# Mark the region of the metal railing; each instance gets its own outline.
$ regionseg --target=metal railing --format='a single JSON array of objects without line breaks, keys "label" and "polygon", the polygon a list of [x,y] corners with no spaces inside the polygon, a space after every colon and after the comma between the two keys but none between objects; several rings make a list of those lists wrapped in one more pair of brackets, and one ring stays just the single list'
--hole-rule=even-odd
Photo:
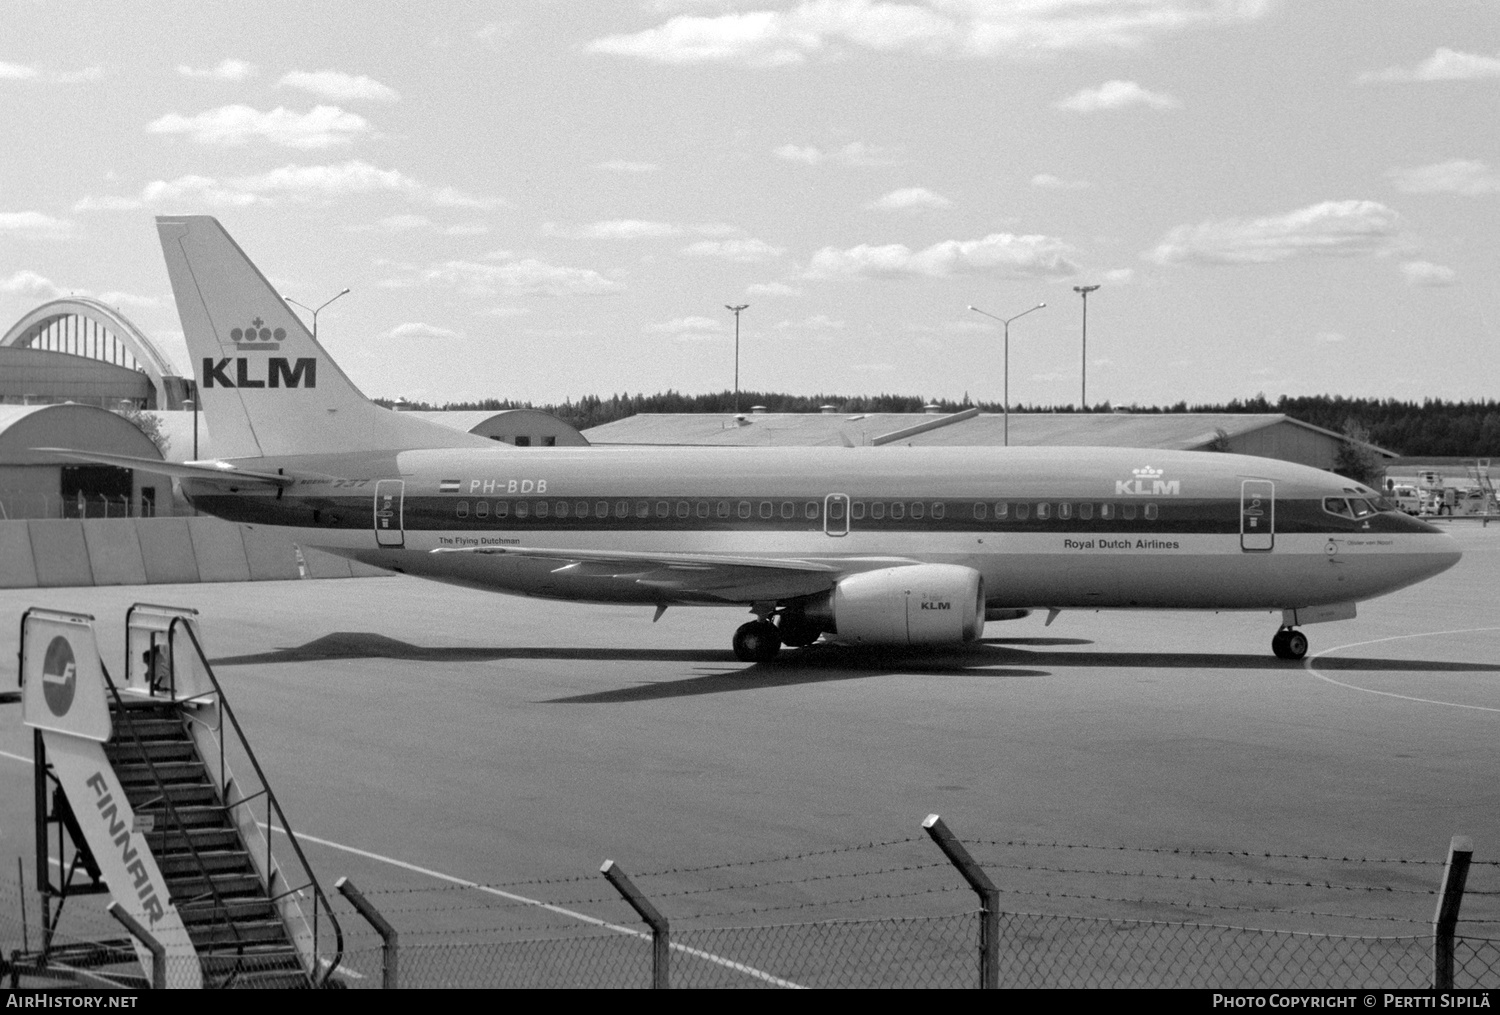
[{"label": "metal railing", "polygon": [[[215,736],[219,749],[219,784],[227,813],[249,805],[258,798],[265,798],[265,831],[266,853],[264,872],[268,897],[273,904],[310,888],[313,893],[313,913],[310,921],[314,967],[307,972],[316,984],[325,984],[338,968],[343,956],[344,941],[342,929],[329,902],[246,737],[208,660],[194,628],[187,617],[175,617],[169,622],[166,642],[168,651],[171,692],[175,700],[176,640],[174,636],[179,626],[187,635],[203,671],[214,690],[194,697],[216,696],[221,715],[228,718],[239,746],[254,771],[260,789],[231,803],[229,797],[231,783],[225,757],[226,739],[221,722]],[[284,883],[288,881],[275,863],[271,847],[273,834],[278,831],[286,837],[307,879],[303,884],[276,893],[273,886],[274,878],[280,874]],[[323,960],[319,953],[320,916],[328,918],[334,937],[332,959]],[[320,978],[316,966],[321,962],[327,967]]]}]

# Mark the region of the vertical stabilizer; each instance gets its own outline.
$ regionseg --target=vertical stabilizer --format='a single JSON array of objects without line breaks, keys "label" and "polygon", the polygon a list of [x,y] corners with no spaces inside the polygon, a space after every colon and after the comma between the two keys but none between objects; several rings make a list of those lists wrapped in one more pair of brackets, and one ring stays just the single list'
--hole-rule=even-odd
[{"label": "vertical stabilizer", "polygon": [[494,447],[491,441],[384,409],[368,400],[345,375],[215,218],[207,216],[157,217],[157,225],[204,412],[219,456],[229,458],[467,446]]}]

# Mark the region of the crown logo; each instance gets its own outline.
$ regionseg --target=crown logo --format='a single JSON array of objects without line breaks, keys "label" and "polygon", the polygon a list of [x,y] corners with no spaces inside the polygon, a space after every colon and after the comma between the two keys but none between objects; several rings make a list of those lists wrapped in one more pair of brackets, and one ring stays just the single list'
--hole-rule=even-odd
[{"label": "crown logo", "polygon": [[280,344],[286,337],[285,329],[281,328],[272,329],[265,327],[263,319],[257,315],[248,328],[235,328],[230,331],[230,337],[236,348],[261,351],[274,351],[280,349]]},{"label": "crown logo", "polygon": [[1133,470],[1133,474],[1137,479],[1148,480],[1153,480],[1161,477],[1165,473],[1148,465],[1141,468]]}]

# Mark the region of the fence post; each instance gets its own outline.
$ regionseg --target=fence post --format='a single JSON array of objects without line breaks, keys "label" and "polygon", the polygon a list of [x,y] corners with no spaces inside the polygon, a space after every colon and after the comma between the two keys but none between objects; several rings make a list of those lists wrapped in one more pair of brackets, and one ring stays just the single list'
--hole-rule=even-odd
[{"label": "fence post", "polygon": [[398,985],[398,932],[346,877],[341,877],[334,884],[335,889],[346,898],[362,917],[367,920],[381,937],[383,942],[382,967],[382,989],[396,989]]},{"label": "fence post", "polygon": [[980,989],[997,989],[999,984],[998,948],[999,944],[998,890],[979,865],[937,814],[929,814],[921,825],[979,897],[981,910],[980,939]]},{"label": "fence post", "polygon": [[127,929],[127,931],[149,949],[152,955],[151,985],[153,989],[161,990],[166,988],[166,948],[156,938],[118,903],[112,901],[106,908],[107,912]]},{"label": "fence post", "polygon": [[653,943],[653,968],[652,989],[666,989],[670,987],[669,976],[670,932],[668,919],[638,890],[613,860],[606,860],[599,870],[630,905],[651,928]]},{"label": "fence post", "polygon": [[1454,941],[1457,922],[1473,851],[1472,840],[1465,836],[1456,835],[1452,838],[1434,919],[1434,942],[1433,949],[1434,971],[1433,989],[1453,990],[1454,972]]}]

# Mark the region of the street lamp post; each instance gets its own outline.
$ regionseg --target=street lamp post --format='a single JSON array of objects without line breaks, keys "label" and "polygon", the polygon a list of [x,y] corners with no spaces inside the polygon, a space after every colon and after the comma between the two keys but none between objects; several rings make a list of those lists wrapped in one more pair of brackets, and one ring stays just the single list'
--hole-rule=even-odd
[{"label": "street lamp post", "polygon": [[319,312],[338,299],[350,292],[350,288],[345,288],[333,297],[326,301],[315,309],[307,306],[289,297],[283,297],[285,301],[306,310],[312,314],[313,325],[312,330],[312,336],[315,342],[317,338],[317,317]]},{"label": "street lamp post", "polygon": [[740,315],[743,310],[747,309],[749,305],[725,305],[726,309],[732,311],[735,317],[735,357],[734,380],[734,410],[737,415],[739,411],[739,386],[738,372],[740,328]]},{"label": "street lamp post", "polygon": [[1084,286],[1074,286],[1073,290],[1081,295],[1083,305],[1082,328],[1082,383],[1080,407],[1081,411],[1087,411],[1086,390],[1086,378],[1087,320],[1087,297],[1089,293],[1099,289],[1099,284]]},{"label": "street lamp post", "polygon": [[971,305],[967,309],[1001,322],[1004,327],[1004,387],[1003,402],[1004,424],[1004,444],[1008,447],[1008,327],[1011,322],[1030,313],[1045,307],[1046,303],[1040,303],[1024,311],[1009,318],[1002,318]]}]

